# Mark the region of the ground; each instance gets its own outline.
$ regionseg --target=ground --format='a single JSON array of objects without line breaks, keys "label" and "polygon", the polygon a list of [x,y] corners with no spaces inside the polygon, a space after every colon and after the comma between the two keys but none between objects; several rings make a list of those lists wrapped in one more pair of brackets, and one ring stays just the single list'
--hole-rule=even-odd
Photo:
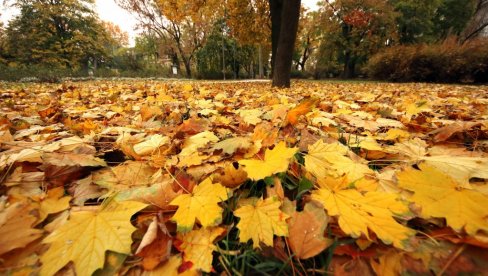
[{"label": "ground", "polygon": [[487,271],[488,225],[488,86],[296,81],[290,89],[275,89],[267,82],[220,82],[129,80],[99,80],[86,82],[67,82],[59,84],[0,83],[0,254],[2,271],[51,275],[60,270],[86,275],[103,268],[108,274],[129,272],[165,274],[211,272],[234,274],[260,273],[287,274],[335,273],[395,275],[400,273],[435,274],[481,273]]}]

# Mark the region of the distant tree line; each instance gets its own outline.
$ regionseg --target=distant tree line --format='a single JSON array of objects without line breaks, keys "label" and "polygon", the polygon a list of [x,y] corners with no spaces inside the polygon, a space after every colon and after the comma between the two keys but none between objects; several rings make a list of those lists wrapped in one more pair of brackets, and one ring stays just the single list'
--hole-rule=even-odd
[{"label": "distant tree line", "polygon": [[[135,40],[135,46],[129,47],[127,35],[115,25],[101,21],[93,10],[94,0],[7,0],[5,4],[14,6],[20,12],[5,26],[0,25],[0,69],[5,77],[9,72],[43,68],[47,68],[79,74],[111,75],[173,76],[173,69],[180,76],[198,78],[259,78],[272,77],[279,37],[282,12],[272,12],[281,9],[286,0],[164,0],[116,0],[117,4],[130,12],[138,19],[141,35]],[[319,10],[309,11],[302,7],[294,47],[288,47],[280,53],[291,54],[292,75],[296,77],[317,78],[337,77],[350,78],[368,74],[387,78],[384,73],[370,71],[382,69],[378,62],[394,58],[384,54],[397,55],[396,47],[412,47],[411,56],[420,54],[419,46],[440,45],[448,40],[452,44],[449,49],[456,52],[457,58],[468,60],[469,52],[456,49],[485,35],[488,23],[488,0],[482,0],[326,0],[319,2]],[[463,48],[468,49],[483,49],[482,46]],[[289,68],[289,62],[278,65]],[[483,67],[478,67],[472,70],[483,71]],[[280,56],[279,61],[289,59]],[[477,56],[484,60],[483,54]],[[282,39],[290,41],[291,37]]]}]

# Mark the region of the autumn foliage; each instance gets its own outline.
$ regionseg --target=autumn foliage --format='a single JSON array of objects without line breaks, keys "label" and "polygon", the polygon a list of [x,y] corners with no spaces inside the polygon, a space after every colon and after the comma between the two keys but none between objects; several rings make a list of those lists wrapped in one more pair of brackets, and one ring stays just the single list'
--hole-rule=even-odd
[{"label": "autumn foliage", "polygon": [[55,84],[0,84],[0,268],[2,273],[52,275],[59,273],[93,274],[166,275],[213,273],[225,274],[278,273],[301,275],[332,273],[362,275],[439,274],[473,274],[486,272],[488,219],[488,88],[484,86],[460,86],[417,84],[296,82],[293,89],[273,90],[267,82],[229,82],[225,83],[133,81],[101,81]]}]

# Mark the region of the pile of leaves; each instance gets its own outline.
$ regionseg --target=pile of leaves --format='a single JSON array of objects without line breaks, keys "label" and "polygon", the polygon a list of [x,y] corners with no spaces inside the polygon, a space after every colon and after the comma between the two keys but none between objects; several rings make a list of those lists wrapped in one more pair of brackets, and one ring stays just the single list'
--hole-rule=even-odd
[{"label": "pile of leaves", "polygon": [[488,184],[488,87],[415,84],[296,82],[291,90],[272,89],[268,83],[232,83],[133,81],[98,81],[60,84],[0,84],[0,273],[50,275],[75,272],[79,275],[139,274],[162,275],[217,273],[226,275],[258,273],[301,275],[330,273],[364,275],[481,273],[488,270]]}]

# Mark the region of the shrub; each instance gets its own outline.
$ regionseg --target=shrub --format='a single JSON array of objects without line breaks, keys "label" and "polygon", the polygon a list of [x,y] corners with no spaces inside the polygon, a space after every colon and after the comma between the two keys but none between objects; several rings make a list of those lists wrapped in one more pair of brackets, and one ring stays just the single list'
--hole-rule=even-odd
[{"label": "shrub", "polygon": [[368,75],[372,78],[381,80],[396,81],[441,82],[447,82],[451,83],[458,82],[474,82],[479,83],[484,82],[488,82],[488,40],[480,40],[474,41],[461,45],[457,44],[455,40],[451,39],[439,44],[427,45],[397,46],[389,48],[384,51],[373,56],[369,61],[367,67]]}]

